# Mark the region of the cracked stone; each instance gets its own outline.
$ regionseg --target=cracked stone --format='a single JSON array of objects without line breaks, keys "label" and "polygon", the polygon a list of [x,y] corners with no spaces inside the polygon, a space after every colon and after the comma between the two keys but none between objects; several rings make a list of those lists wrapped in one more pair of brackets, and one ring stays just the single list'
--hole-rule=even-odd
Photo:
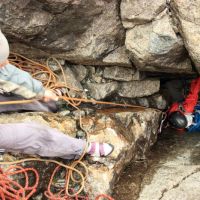
[{"label": "cracked stone", "polygon": [[103,64],[110,65],[114,65],[126,67],[130,67],[131,69],[132,65],[129,59],[128,54],[126,50],[125,46],[122,47],[120,47],[115,50],[106,56],[103,60]]},{"label": "cracked stone", "polygon": [[105,98],[111,95],[117,91],[118,87],[118,83],[113,81],[114,82],[106,83],[100,83],[102,84],[96,83],[87,83],[86,87],[88,88],[89,92],[91,97],[97,100],[100,100]]},{"label": "cracked stone", "polygon": [[138,69],[142,71],[149,71],[153,72],[153,71],[173,73],[173,72],[182,73],[192,73],[192,66],[190,61],[188,58],[187,53],[185,49],[183,41],[180,36],[177,35],[172,26],[172,22],[165,9],[159,16],[158,15],[156,20],[149,23],[145,24],[138,25],[133,28],[126,31],[126,39],[125,41],[126,47],[130,52],[130,57],[133,62]]},{"label": "cracked stone", "polygon": [[138,97],[142,97],[151,95],[159,91],[160,86],[160,82],[159,80],[147,79],[146,80],[138,81],[124,82],[120,83],[120,87],[118,91],[119,96],[124,97],[133,98]]},{"label": "cracked stone", "polygon": [[134,1],[126,0],[122,0],[121,5],[121,15],[123,26],[126,28],[133,28],[135,25],[142,24],[150,22],[155,19],[156,16],[166,8],[166,0],[160,0],[154,1],[156,0],[151,0],[145,1],[147,0]]},{"label": "cracked stone", "polygon": [[114,67],[105,67],[103,75],[104,78],[109,79],[120,81],[125,81],[140,80],[144,78],[144,73],[140,72],[137,70],[133,68],[128,68],[116,66]]}]

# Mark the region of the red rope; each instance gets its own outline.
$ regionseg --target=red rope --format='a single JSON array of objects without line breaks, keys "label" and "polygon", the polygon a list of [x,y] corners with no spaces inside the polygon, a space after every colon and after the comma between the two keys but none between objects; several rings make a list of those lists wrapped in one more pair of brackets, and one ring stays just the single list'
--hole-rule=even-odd
[{"label": "red rope", "polygon": [[[3,200],[29,200],[29,199],[36,191],[39,181],[39,176],[37,171],[33,168],[24,168],[20,166],[16,166],[12,165],[5,171],[3,171],[0,167],[0,199]],[[64,188],[59,191],[60,192],[54,193],[51,191],[53,179],[54,179],[56,172],[58,172],[61,166],[57,166],[54,170],[51,176],[47,190],[47,191],[44,192],[45,196],[50,200],[89,200],[89,199],[88,195],[83,196],[79,195],[77,195],[73,197],[66,195],[66,192]],[[16,175],[20,176],[22,175],[25,181],[24,186],[23,186],[19,183],[16,181],[12,180],[12,176],[16,176]],[[109,196],[105,194],[101,194],[96,197],[95,200],[107,199],[108,200],[115,200]],[[29,173],[33,173],[35,177],[35,183],[31,186],[29,182],[30,182]],[[71,190],[73,192],[74,192],[72,188]]]},{"label": "red rope", "polygon": [[[89,199],[88,195],[83,196],[79,195],[77,195],[74,197],[70,197],[66,194],[66,190],[64,188],[62,189],[57,193],[52,193],[51,190],[52,185],[54,177],[55,177],[56,172],[58,172],[60,168],[60,166],[57,166],[54,170],[51,176],[48,186],[47,191],[44,192],[45,196],[50,200],[89,200]],[[104,199],[111,200],[115,200],[109,196],[105,194],[100,194],[102,195],[98,195],[95,199],[96,200],[100,200],[104,198]],[[74,193],[73,189],[71,189],[72,193]],[[66,178],[67,180],[67,177]]]},{"label": "red rope", "polygon": [[[23,199],[24,200],[28,200],[36,191],[39,181],[39,177],[38,173],[35,169],[31,168],[24,168],[20,166],[15,166],[11,165],[4,173],[2,169],[0,169],[0,196],[2,200],[19,200]],[[17,175],[23,175],[25,182],[24,186],[23,186],[19,183],[13,180],[12,179],[11,177]],[[33,173],[35,177],[35,183],[31,186],[29,182],[29,177],[28,173]]]},{"label": "red rope", "polygon": [[97,200],[105,199],[110,200],[115,200],[113,198],[105,194],[100,194],[102,195],[99,195],[94,199]]},{"label": "red rope", "polygon": [[[47,191],[44,192],[45,196],[50,200],[89,200],[87,195],[85,196],[75,195],[77,196],[71,197],[66,194],[66,192],[65,188],[61,189],[58,193],[52,193],[51,191],[53,180],[55,176],[56,172],[58,172],[60,168],[60,166],[57,166],[54,170],[51,176],[48,186]],[[73,189],[71,189],[72,193],[74,193]]]}]

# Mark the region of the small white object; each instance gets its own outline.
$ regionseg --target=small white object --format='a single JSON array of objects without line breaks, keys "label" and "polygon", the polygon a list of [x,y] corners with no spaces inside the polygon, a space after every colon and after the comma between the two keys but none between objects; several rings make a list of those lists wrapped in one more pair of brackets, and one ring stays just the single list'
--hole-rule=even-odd
[{"label": "small white object", "polygon": [[185,115],[185,116],[187,120],[187,124],[186,128],[193,124],[193,115],[190,113],[186,114]]},{"label": "small white object", "polygon": [[9,45],[7,40],[3,33],[2,33],[0,29],[0,64],[4,62],[8,59],[9,53]]}]

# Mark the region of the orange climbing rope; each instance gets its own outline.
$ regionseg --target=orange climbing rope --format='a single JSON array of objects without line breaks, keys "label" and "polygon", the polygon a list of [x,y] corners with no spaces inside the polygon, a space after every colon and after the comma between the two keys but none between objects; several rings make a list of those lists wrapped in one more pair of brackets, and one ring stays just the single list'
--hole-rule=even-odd
[{"label": "orange climbing rope", "polygon": [[[4,173],[2,169],[0,169],[0,194],[1,200],[28,200],[36,191],[39,181],[39,176],[38,171],[32,168],[24,168],[20,166],[17,166],[11,165]],[[73,198],[65,194],[65,190],[63,189],[56,194],[51,191],[51,185],[54,177],[56,173],[59,170],[60,166],[58,165],[54,170],[53,174],[52,172],[50,183],[49,183],[47,191],[44,192],[45,196],[50,200],[89,200],[89,197],[86,195],[80,195],[76,194]],[[23,186],[19,183],[16,181],[12,180],[11,176],[16,176],[16,175],[20,176],[21,174],[25,180],[24,186]],[[109,196],[105,194],[101,194],[96,197],[95,200],[101,200],[101,198],[109,200],[115,200]],[[30,184],[30,177],[27,172],[34,174],[35,178],[35,182],[31,187]],[[29,159],[25,160],[23,161],[32,161]],[[74,190],[73,193],[75,193]]]},{"label": "orange climbing rope", "polygon": [[[24,168],[20,166],[16,166],[12,165],[4,172],[1,168],[0,171],[0,194],[1,200],[19,200],[23,199],[24,200],[28,200],[36,191],[39,181],[39,177],[38,173],[35,169],[31,168]],[[9,177],[13,177],[17,175],[22,175],[25,180],[25,183],[23,187],[19,182],[13,180]],[[33,173],[35,177],[35,182],[31,187],[30,183],[30,179],[28,173]]]}]

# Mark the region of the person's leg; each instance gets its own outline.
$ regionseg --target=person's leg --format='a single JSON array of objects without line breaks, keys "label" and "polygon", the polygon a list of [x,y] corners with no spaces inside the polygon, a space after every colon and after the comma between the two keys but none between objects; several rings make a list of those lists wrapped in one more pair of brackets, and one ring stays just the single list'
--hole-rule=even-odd
[{"label": "person's leg", "polygon": [[[24,104],[19,104],[5,105],[1,105],[0,108],[0,113],[7,112],[27,111],[33,111],[50,112],[55,112],[57,111],[57,107],[55,102],[54,101],[48,102],[34,101],[36,102]],[[4,95],[0,94],[0,102],[12,101],[19,100],[24,100],[24,98],[16,95]]]},{"label": "person's leg", "polygon": [[36,154],[41,156],[50,157],[59,157],[65,159],[71,159],[78,158],[82,153],[86,145],[86,141],[79,139],[74,138],[64,134],[55,129],[51,128],[47,126],[36,123],[18,123],[4,124],[0,124],[0,148],[5,150],[7,152],[18,152],[28,154]]},{"label": "person's leg", "polygon": [[64,134],[55,129],[51,128],[50,127],[33,122],[25,122],[23,123],[0,124],[0,149],[5,149],[5,152],[18,152],[28,154],[36,154],[41,156],[50,157],[59,157],[65,159],[76,159],[80,157],[85,148],[87,148],[86,153],[92,156],[106,156],[113,152],[113,146],[109,144],[105,143],[101,143],[95,142],[89,143],[88,147],[86,147],[86,140],[77,139]]}]

